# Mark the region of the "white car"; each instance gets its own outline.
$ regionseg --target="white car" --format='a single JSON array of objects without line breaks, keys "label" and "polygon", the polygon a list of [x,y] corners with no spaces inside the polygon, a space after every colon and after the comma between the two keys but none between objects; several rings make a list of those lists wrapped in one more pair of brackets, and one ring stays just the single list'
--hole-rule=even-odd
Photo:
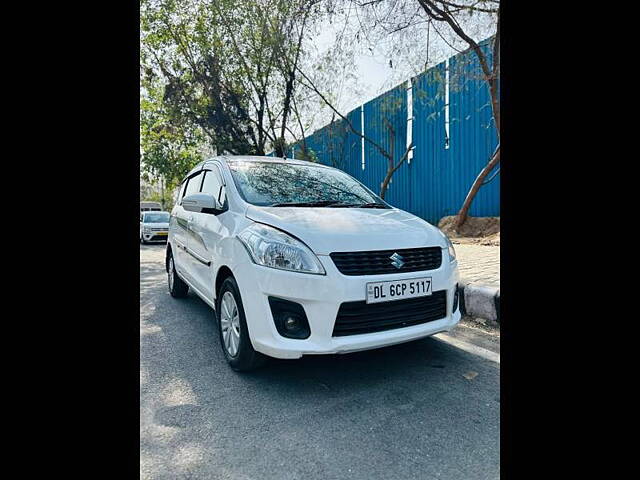
[{"label": "white car", "polygon": [[161,211],[146,211],[140,213],[140,242],[144,244],[155,241],[167,241],[168,236],[170,213]]},{"label": "white car", "polygon": [[190,288],[215,310],[221,346],[230,367],[239,371],[254,369],[268,357],[295,359],[304,355],[343,353],[376,348],[414,340],[452,329],[460,319],[457,288],[459,277],[454,247],[440,230],[418,217],[390,206],[356,180],[340,170],[313,163],[289,159],[246,156],[221,156],[202,162],[190,172],[181,185],[176,204],[171,213],[166,256],[169,289],[172,297],[185,297]]}]

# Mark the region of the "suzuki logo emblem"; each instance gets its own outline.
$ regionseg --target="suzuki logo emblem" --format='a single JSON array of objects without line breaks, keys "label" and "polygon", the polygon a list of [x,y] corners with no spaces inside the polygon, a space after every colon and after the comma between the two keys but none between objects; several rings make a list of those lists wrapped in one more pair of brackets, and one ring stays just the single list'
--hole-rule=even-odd
[{"label": "suzuki logo emblem", "polygon": [[391,264],[398,269],[400,269],[404,264],[403,257],[398,254],[399,253],[394,253],[393,255],[389,257],[392,261]]}]

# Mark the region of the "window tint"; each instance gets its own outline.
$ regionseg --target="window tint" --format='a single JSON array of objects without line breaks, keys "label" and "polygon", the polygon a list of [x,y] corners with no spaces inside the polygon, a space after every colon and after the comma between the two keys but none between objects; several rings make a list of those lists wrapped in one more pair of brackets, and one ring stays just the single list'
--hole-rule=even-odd
[{"label": "window tint", "polygon": [[205,171],[205,176],[202,188],[202,193],[206,193],[211,195],[218,199],[221,204],[224,205],[226,196],[226,193],[224,188],[220,192],[220,187],[222,186],[222,182],[219,173],[217,169]]},{"label": "window tint", "polygon": [[183,196],[187,196],[196,193],[200,192],[200,186],[202,179],[202,173],[199,173],[195,176],[190,178],[186,186],[185,192]]}]

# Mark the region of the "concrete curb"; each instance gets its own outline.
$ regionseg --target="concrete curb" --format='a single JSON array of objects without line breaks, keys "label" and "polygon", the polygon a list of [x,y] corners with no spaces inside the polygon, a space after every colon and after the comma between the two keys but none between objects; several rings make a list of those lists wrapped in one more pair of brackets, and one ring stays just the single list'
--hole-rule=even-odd
[{"label": "concrete curb", "polygon": [[462,313],[474,317],[500,322],[500,289],[495,287],[482,286],[463,284],[459,284],[458,289],[460,301],[460,308]]}]

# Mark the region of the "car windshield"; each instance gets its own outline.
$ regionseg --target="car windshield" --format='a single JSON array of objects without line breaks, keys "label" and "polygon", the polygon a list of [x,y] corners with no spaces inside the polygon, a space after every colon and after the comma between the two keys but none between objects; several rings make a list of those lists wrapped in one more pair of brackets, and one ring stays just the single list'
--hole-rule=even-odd
[{"label": "car windshield", "polygon": [[257,206],[313,206],[379,208],[388,208],[384,202],[351,177],[340,170],[318,166],[289,163],[275,163],[244,161],[228,162],[235,184],[244,200]]},{"label": "car windshield", "polygon": [[146,213],[144,216],[144,223],[168,223],[170,215],[166,212],[161,212],[163,213]]}]

